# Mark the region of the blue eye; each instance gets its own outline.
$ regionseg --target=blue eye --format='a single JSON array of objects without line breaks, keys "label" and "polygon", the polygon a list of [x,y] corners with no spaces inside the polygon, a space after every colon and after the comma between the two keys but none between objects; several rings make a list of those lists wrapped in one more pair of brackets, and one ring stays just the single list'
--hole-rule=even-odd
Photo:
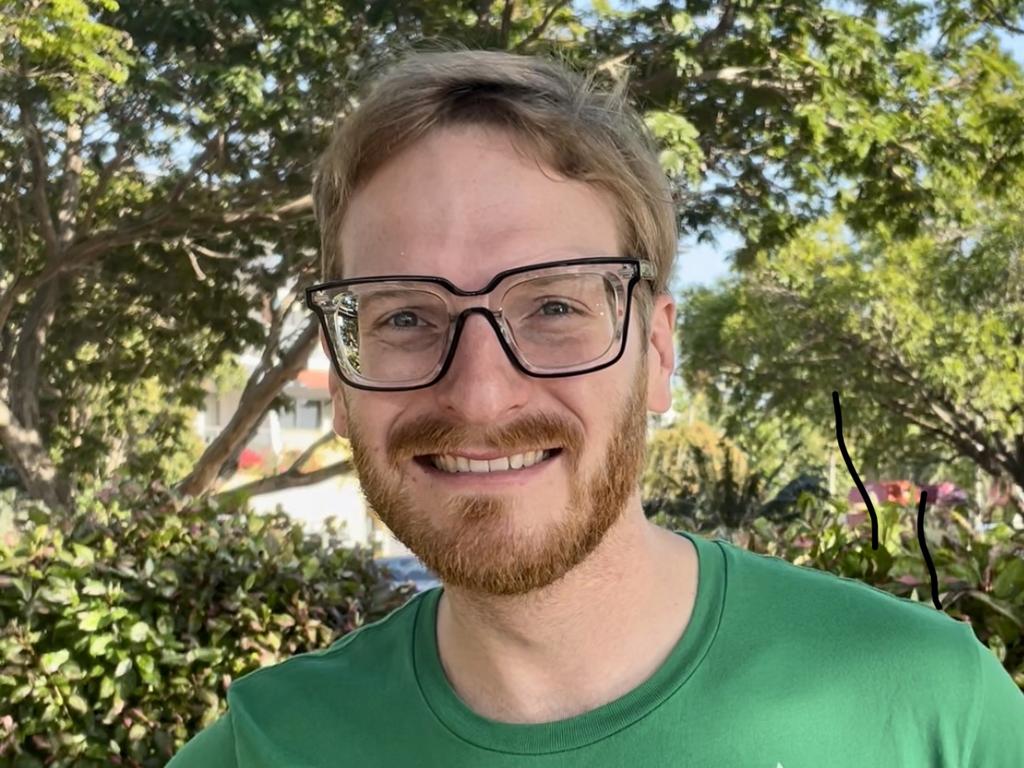
[{"label": "blue eye", "polygon": [[[555,302],[546,302],[541,308],[542,313],[548,316],[557,316],[570,314],[576,312],[567,302]],[[565,308],[561,311],[551,313],[543,311],[549,307],[560,307]]]},{"label": "blue eye", "polygon": [[[390,327],[416,327],[417,323],[415,322],[420,318],[415,313],[408,311],[403,311],[393,314],[383,322]],[[389,325],[391,321],[397,318],[413,318],[413,323],[403,323],[401,322],[396,325]]]}]

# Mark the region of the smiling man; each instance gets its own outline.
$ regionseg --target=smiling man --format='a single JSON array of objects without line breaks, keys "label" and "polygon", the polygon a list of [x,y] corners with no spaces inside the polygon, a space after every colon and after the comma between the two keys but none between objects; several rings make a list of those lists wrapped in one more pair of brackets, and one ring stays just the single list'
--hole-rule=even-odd
[{"label": "smiling man", "polygon": [[443,586],[417,595],[385,619],[352,632],[331,646],[246,675],[230,687],[227,713],[177,754],[172,766],[298,767],[487,766],[830,766],[1024,766],[1024,699],[1002,667],[966,626],[932,609],[847,580],[647,522],[639,498],[648,412],[670,408],[675,306],[667,291],[676,253],[676,216],[654,144],[621,92],[607,93],[555,61],[496,52],[456,51],[411,54],[384,71],[335,133],[318,172],[314,195],[322,237],[325,281],[307,291],[333,366],[334,429],[349,440],[366,498],[393,532],[440,577]]}]

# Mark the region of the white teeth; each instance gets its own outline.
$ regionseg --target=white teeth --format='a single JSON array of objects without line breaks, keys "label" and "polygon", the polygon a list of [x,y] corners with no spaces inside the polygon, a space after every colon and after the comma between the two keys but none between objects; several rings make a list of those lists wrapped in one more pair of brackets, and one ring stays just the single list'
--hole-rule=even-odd
[{"label": "white teeth", "polygon": [[432,464],[440,470],[451,473],[471,472],[476,473],[483,473],[525,468],[532,466],[548,456],[550,452],[542,451],[534,451],[491,460],[479,460],[449,455],[435,455],[431,457]]},{"label": "white teeth", "polygon": [[510,469],[510,462],[508,457],[503,457],[485,462],[488,466],[488,471],[504,471]]}]

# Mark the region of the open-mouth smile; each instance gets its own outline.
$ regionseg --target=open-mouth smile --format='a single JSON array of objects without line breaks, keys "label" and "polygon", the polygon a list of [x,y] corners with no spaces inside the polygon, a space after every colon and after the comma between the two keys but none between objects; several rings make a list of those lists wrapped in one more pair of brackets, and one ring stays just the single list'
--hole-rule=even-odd
[{"label": "open-mouth smile", "polygon": [[488,460],[468,458],[456,455],[423,455],[415,457],[413,461],[427,474],[433,478],[457,484],[515,484],[529,481],[543,472],[559,458],[562,452],[561,447],[542,451],[534,451],[511,455]]}]

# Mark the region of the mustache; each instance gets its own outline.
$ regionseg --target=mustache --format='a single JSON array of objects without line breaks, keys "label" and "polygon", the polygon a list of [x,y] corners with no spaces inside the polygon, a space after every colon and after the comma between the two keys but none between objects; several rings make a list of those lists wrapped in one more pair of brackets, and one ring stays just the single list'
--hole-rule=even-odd
[{"label": "mustache", "polygon": [[531,414],[509,424],[478,430],[463,424],[457,424],[426,414],[396,427],[389,436],[387,453],[391,462],[397,464],[421,455],[453,453],[468,447],[489,449],[506,454],[512,454],[558,447],[570,455],[578,455],[582,447],[583,437],[581,428],[562,419],[546,414]]}]

